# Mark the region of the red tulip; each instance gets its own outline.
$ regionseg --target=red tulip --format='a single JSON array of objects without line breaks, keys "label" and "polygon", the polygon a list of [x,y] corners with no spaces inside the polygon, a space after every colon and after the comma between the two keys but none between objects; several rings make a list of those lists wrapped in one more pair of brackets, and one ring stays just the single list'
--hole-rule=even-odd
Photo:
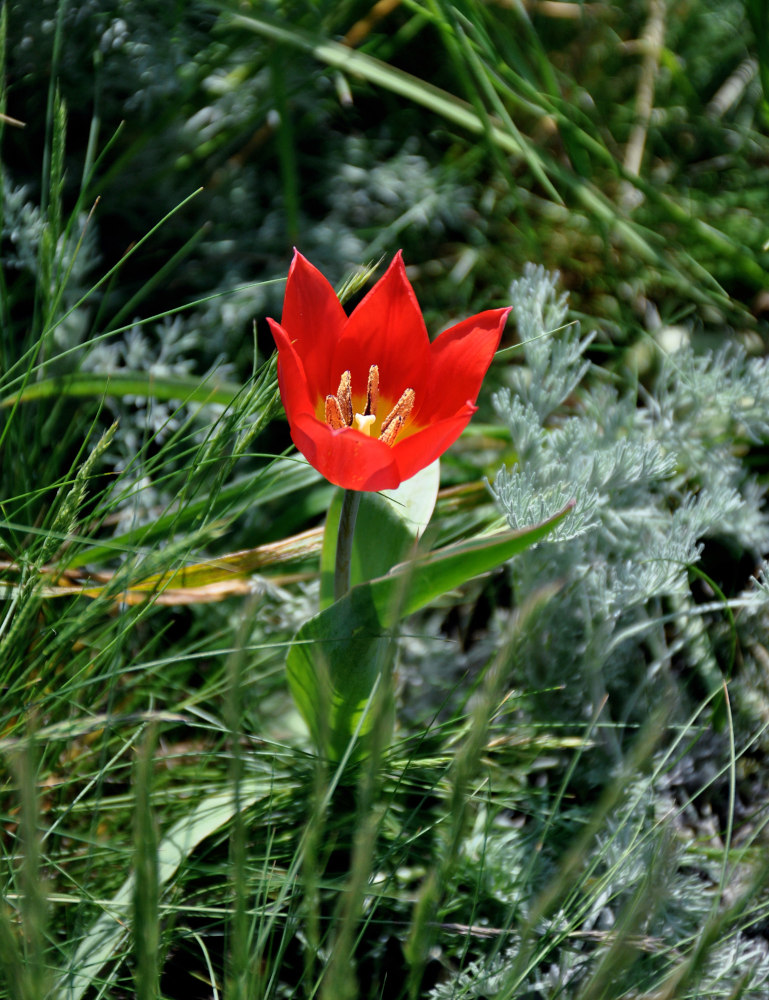
[{"label": "red tulip", "polygon": [[296,250],[287,281],[281,324],[268,319],[278,350],[278,380],[293,442],[309,462],[331,482],[348,490],[373,491],[392,489],[437,459],[459,436],[476,410],[475,401],[498,344],[509,309],[487,310],[444,331],[431,343],[413,290],[408,280],[400,251],[382,277],[348,317],[328,280]]}]

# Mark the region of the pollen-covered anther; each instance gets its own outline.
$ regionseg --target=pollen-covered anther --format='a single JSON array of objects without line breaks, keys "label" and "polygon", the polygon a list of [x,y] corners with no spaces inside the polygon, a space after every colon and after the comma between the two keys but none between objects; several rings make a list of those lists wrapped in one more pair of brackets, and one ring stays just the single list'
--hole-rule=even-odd
[{"label": "pollen-covered anther", "polygon": [[339,402],[336,396],[332,395],[327,395],[325,402],[325,417],[326,423],[336,430],[346,426],[340,406]]},{"label": "pollen-covered anther", "polygon": [[342,373],[336,396],[344,422],[345,426],[351,426],[353,419],[352,388],[351,381],[351,372],[348,370]]},{"label": "pollen-covered anther", "polygon": [[[380,431],[380,439],[390,444],[394,441],[404,424],[414,405],[415,399],[415,391],[408,387],[403,393],[387,417],[383,420]],[[393,426],[397,421],[397,429],[393,430]]]},{"label": "pollen-covered anther", "polygon": [[379,397],[379,373],[378,366],[374,364],[370,366],[368,377],[367,390],[367,400],[364,415],[376,415],[376,413]]},{"label": "pollen-covered anther", "polygon": [[392,445],[395,441],[402,428],[405,421],[403,417],[399,416],[395,416],[388,424],[386,428],[381,431],[379,439],[388,445]]}]

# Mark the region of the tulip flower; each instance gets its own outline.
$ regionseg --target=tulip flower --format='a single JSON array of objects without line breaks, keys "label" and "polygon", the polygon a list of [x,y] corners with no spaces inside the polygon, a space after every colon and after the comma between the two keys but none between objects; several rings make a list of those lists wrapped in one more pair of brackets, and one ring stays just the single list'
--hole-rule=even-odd
[{"label": "tulip flower", "polygon": [[509,308],[489,310],[458,323],[430,342],[419,305],[406,275],[400,251],[388,269],[348,317],[327,279],[297,251],[289,269],[281,323],[268,319],[278,350],[278,380],[293,442],[310,463],[331,482],[349,491],[376,491],[394,488],[434,461],[458,438],[471,419],[481,384],[497,348]]}]

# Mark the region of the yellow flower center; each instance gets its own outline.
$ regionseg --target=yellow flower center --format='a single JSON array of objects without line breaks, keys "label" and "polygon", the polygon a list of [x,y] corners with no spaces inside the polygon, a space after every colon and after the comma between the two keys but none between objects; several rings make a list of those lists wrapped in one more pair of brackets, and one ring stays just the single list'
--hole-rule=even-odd
[{"label": "yellow flower center", "polygon": [[[377,365],[371,365],[369,370],[365,406],[362,413],[356,412],[353,403],[351,376],[350,370],[343,372],[336,395],[325,396],[325,419],[327,424],[334,429],[353,427],[370,437],[376,421],[379,398],[379,371]],[[413,408],[415,400],[415,393],[413,389],[407,388],[382,422],[378,438],[390,446],[394,443]]]}]

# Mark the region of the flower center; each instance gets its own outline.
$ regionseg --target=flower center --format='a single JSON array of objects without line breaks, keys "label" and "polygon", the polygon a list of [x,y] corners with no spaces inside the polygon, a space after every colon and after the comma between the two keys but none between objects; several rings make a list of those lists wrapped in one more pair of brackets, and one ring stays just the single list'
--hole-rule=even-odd
[{"label": "flower center", "polygon": [[[325,396],[325,421],[333,429],[340,429],[344,427],[353,427],[370,437],[375,425],[379,400],[379,371],[377,365],[371,365],[369,370],[365,406],[362,413],[355,412],[353,404],[351,374],[349,370],[342,373],[337,394]],[[394,444],[414,405],[415,393],[413,389],[407,388],[382,422],[380,426],[379,439],[390,445]]]}]

